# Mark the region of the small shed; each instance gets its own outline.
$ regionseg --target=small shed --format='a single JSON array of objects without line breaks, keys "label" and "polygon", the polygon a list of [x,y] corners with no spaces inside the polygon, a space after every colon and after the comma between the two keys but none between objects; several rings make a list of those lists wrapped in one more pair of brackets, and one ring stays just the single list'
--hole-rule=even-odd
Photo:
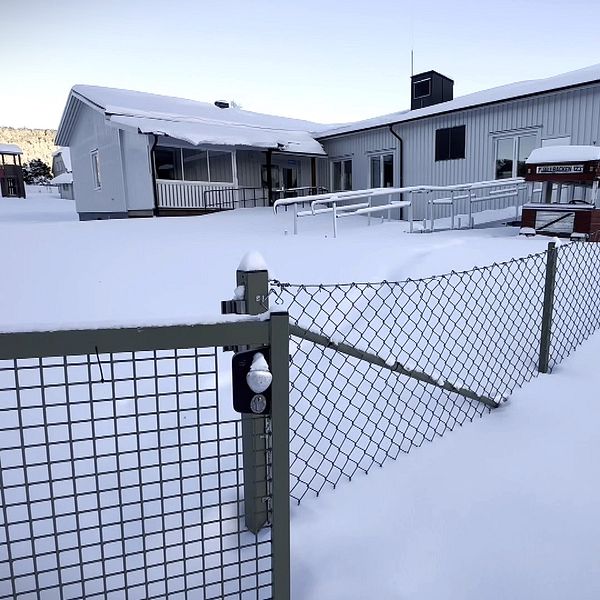
[{"label": "small shed", "polygon": [[0,196],[5,197],[19,197],[24,198],[26,197],[23,173],[21,161],[22,150],[19,146],[12,144],[6,144],[0,143]]},{"label": "small shed", "polygon": [[[588,238],[600,230],[600,146],[551,146],[535,149],[526,161],[525,179],[528,183],[528,203],[523,206],[522,217],[522,227],[544,234]],[[533,202],[533,196],[538,193],[542,195],[538,202]]]},{"label": "small shed", "polygon": [[74,200],[73,187],[73,179],[71,163],[70,150],[68,147],[61,147],[52,154],[53,160],[52,169],[54,177],[50,182],[51,185],[56,185],[59,190],[60,198]]}]

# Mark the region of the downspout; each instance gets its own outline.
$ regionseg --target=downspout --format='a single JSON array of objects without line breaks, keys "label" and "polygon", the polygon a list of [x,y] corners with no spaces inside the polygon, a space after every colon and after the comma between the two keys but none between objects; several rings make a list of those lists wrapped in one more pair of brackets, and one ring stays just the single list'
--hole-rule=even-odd
[{"label": "downspout", "polygon": [[269,206],[273,206],[273,200],[272,163],[272,150],[268,149],[266,152],[267,181],[268,194],[268,198]]},{"label": "downspout", "polygon": [[159,212],[159,208],[157,188],[156,177],[156,172],[154,152],[158,142],[158,137],[156,134],[152,134],[154,139],[150,152],[151,171],[154,202],[153,216],[158,216]]},{"label": "downspout", "polygon": [[[393,124],[389,124],[389,130],[392,135],[397,139],[399,143],[400,155],[400,186],[398,187],[403,187],[404,183],[403,164],[404,164],[403,157],[404,159],[403,144],[403,139],[395,132],[393,128],[396,123],[391,123]],[[401,209],[401,218],[405,217],[404,216],[404,209]],[[403,194],[400,194],[400,200],[403,200]]]}]

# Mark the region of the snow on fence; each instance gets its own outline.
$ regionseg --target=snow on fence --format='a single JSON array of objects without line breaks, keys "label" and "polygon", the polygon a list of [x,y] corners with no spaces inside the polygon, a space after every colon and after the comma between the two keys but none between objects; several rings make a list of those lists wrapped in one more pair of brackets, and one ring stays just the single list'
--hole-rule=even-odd
[{"label": "snow on fence", "polygon": [[291,496],[299,502],[309,493],[319,494],[326,486],[334,486],[370,469],[483,414],[506,399],[512,391],[542,371],[550,370],[600,326],[600,245],[580,242],[492,266],[418,280],[394,282],[304,285],[271,281],[271,299],[289,310],[291,335],[290,408]]},{"label": "snow on fence", "polygon": [[[444,186],[434,186],[426,185],[396,188],[376,188],[329,193],[310,196],[304,196],[301,200],[296,198],[285,198],[275,201],[274,208],[293,206],[294,214],[294,234],[298,234],[298,220],[304,218],[331,213],[333,236],[337,238],[337,219],[358,215],[367,215],[369,226],[371,214],[386,213],[389,222],[393,212],[399,220],[403,216],[402,209],[406,209],[405,217],[410,225],[410,233],[414,230],[413,220],[421,218],[423,223],[421,231],[428,232],[435,231],[435,220],[449,216],[451,229],[456,228],[456,216],[465,215],[468,228],[474,227],[474,213],[492,210],[496,211],[511,206],[515,207],[514,218],[519,219],[519,209],[526,200],[526,185],[523,178],[514,178]],[[310,202],[310,210],[299,211],[298,206]]]}]

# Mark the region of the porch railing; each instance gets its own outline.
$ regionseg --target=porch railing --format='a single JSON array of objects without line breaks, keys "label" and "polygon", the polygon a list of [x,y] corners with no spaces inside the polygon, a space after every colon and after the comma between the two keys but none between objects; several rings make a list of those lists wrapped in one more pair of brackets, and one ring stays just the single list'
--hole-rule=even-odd
[{"label": "porch railing", "polygon": [[162,180],[158,179],[156,182],[159,208],[176,209],[203,209],[207,208],[204,201],[204,193],[208,191],[226,189],[230,189],[232,184],[224,183],[195,182],[176,180]]}]

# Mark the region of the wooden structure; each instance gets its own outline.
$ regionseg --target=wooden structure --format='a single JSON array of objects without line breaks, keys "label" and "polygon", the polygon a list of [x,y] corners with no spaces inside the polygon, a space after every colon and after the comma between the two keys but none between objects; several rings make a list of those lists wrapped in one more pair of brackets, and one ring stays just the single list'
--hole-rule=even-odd
[{"label": "wooden structure", "polygon": [[21,157],[22,151],[17,145],[0,143],[0,196],[5,197],[19,197],[24,198],[26,197]]},{"label": "wooden structure", "polygon": [[[555,146],[535,149],[527,160],[525,178],[528,183],[528,203],[523,206],[521,228],[543,234],[587,239],[600,230],[600,148],[595,146]],[[532,202],[535,193],[541,193],[539,202]],[[535,183],[541,183],[541,189],[535,189]]]}]

